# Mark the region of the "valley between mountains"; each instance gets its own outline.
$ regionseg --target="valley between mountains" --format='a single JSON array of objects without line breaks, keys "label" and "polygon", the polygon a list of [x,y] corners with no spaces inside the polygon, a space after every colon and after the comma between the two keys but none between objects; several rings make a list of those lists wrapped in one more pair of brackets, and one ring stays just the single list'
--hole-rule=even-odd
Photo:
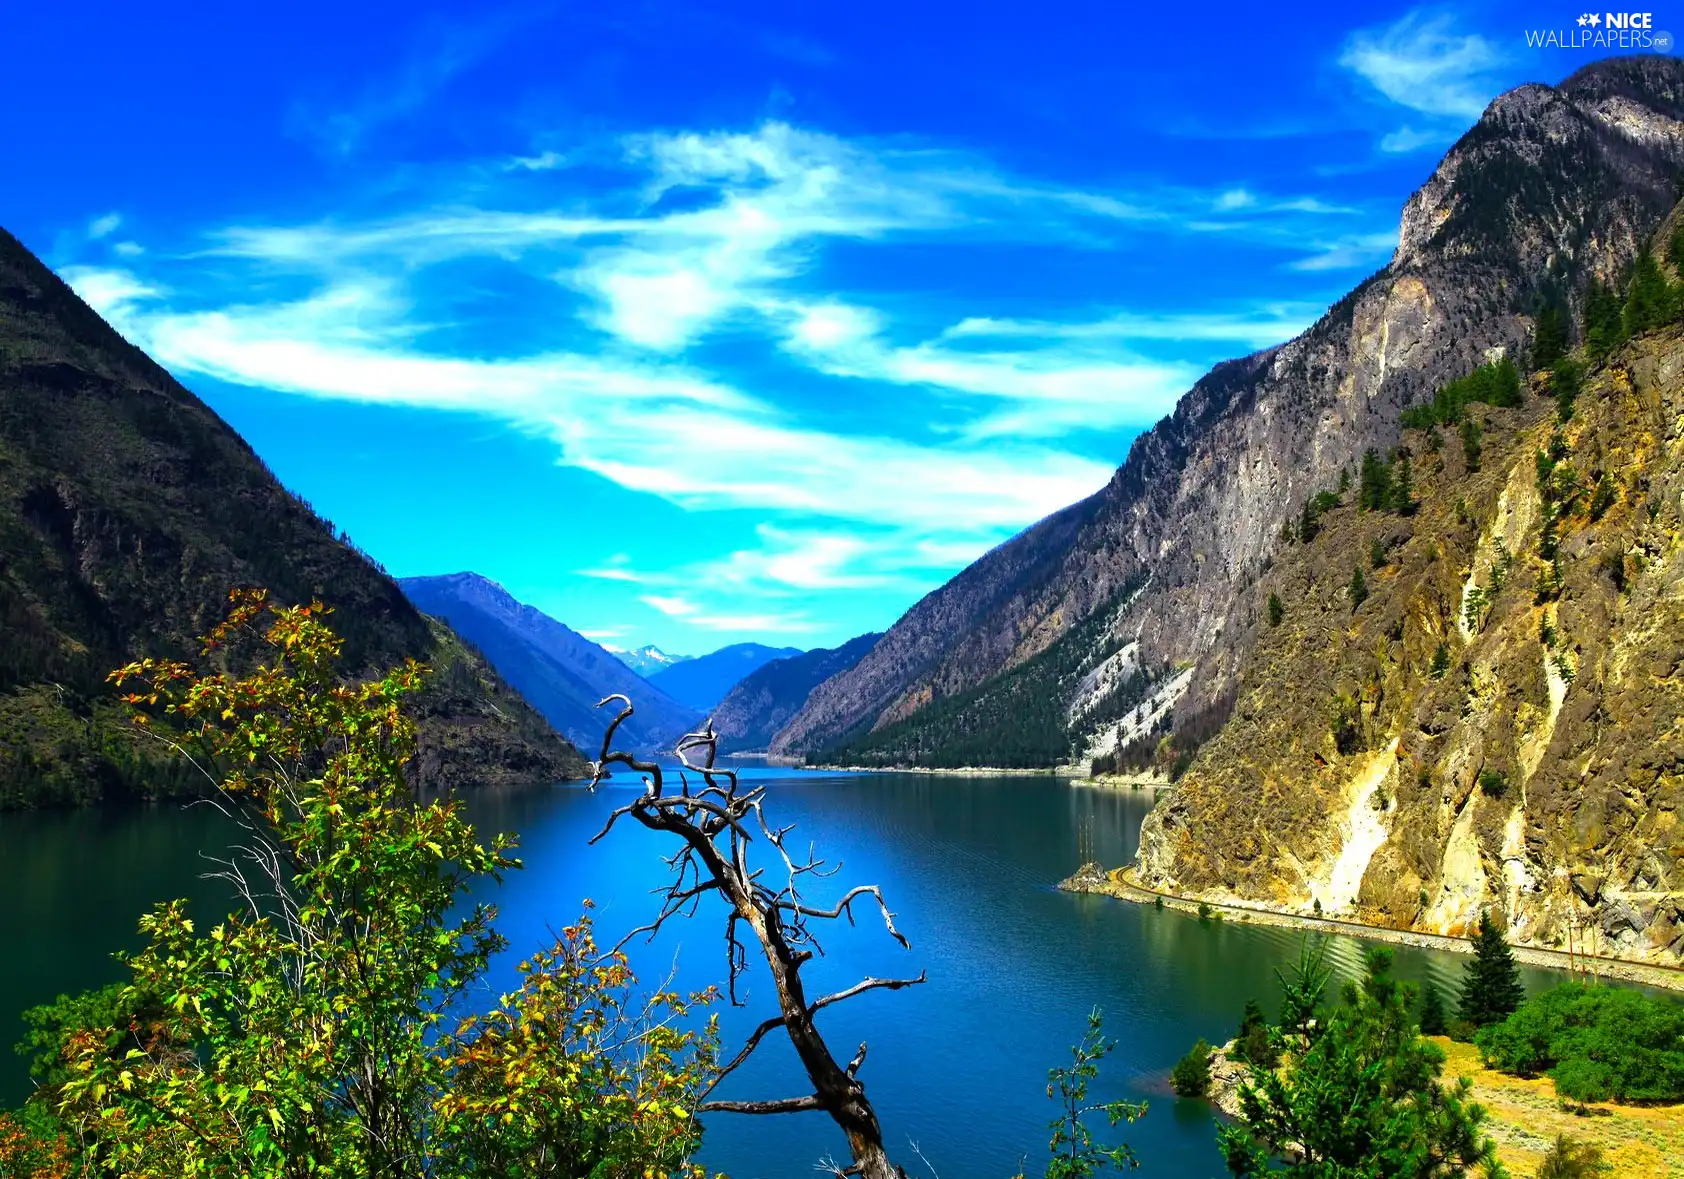
[{"label": "valley between mountains", "polygon": [[[117,335],[13,238],[0,239],[0,801],[13,806],[84,804],[193,790],[119,723],[103,675],[127,658],[182,653],[240,584],[331,604],[358,669],[413,655],[440,668],[421,706],[423,783],[435,789],[580,777],[601,731],[600,698],[623,693],[638,705],[627,737],[650,751],[712,717],[725,751],[824,764],[936,769],[969,765],[1135,774],[1173,787],[1146,819],[1134,878],[1154,889],[1417,930],[1459,934],[1494,906],[1514,940],[1676,966],[1684,950],[1684,330],[1639,298],[1652,271],[1663,292],[1684,283],[1671,248],[1684,181],[1684,66],[1665,57],[1600,61],[1554,87],[1528,84],[1498,98],[1404,206],[1395,256],[1291,342],[1217,366],[1134,446],[1107,486],[1001,545],[910,608],[889,630],[819,651],[741,644],[693,659],[607,650],[471,572],[394,580],[275,480],[252,450],[201,401]],[[1634,327],[1609,337],[1607,301]]]}]

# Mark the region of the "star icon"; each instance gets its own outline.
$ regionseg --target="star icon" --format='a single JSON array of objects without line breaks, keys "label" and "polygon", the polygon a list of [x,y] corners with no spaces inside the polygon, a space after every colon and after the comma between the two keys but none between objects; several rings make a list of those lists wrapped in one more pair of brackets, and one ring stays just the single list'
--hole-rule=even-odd
[{"label": "star icon", "polygon": [[1597,14],[1593,13],[1589,15],[1589,23],[1593,28],[1599,26],[1601,23],[1601,17]]},{"label": "star icon", "polygon": [[1586,26],[1589,22],[1590,19],[1588,15],[1580,15],[1577,20],[1578,25],[1582,27]]}]

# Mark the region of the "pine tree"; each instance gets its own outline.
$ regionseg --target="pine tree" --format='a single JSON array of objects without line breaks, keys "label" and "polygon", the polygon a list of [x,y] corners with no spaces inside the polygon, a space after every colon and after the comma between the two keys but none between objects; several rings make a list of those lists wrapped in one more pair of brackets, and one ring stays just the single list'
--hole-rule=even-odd
[{"label": "pine tree", "polygon": [[1392,490],[1391,508],[1401,516],[1413,516],[1417,506],[1413,496],[1412,468],[1409,456],[1405,454],[1400,456]]},{"label": "pine tree", "polygon": [[1171,1079],[1172,1088],[1178,1096],[1201,1098],[1207,1096],[1211,1077],[1210,1065],[1211,1047],[1204,1039],[1200,1038],[1185,1057],[1173,1068]]},{"label": "pine tree", "polygon": [[1558,422],[1565,424],[1573,415],[1575,401],[1580,391],[1582,374],[1581,366],[1571,358],[1561,358],[1550,369],[1550,389],[1556,401]]},{"label": "pine tree", "polygon": [[1592,286],[1587,294],[1584,312],[1584,340],[1587,351],[1595,358],[1601,360],[1624,340],[1622,307],[1620,301],[1613,291],[1597,283]]},{"label": "pine tree", "polygon": [[1430,667],[1430,674],[1434,680],[1441,679],[1449,669],[1450,664],[1448,648],[1446,643],[1441,641],[1438,645],[1433,655]]},{"label": "pine tree", "polygon": [[1234,1057],[1261,1067],[1272,1068],[1278,1063],[1279,1053],[1274,1045],[1270,1027],[1261,1005],[1254,999],[1247,999],[1235,1038]]},{"label": "pine tree", "polygon": [[1478,422],[1471,419],[1462,420],[1460,431],[1466,465],[1468,472],[1477,472],[1480,468],[1482,429]]},{"label": "pine tree", "polygon": [[1466,965],[1458,1012],[1459,1018],[1476,1028],[1500,1021],[1515,1011],[1525,995],[1512,952],[1499,926],[1488,910],[1482,913],[1478,931],[1474,939],[1474,958]]},{"label": "pine tree", "polygon": [[1651,253],[1646,249],[1637,258],[1628,288],[1628,292],[1622,316],[1622,327],[1627,337],[1659,327],[1671,320],[1676,300],[1671,286]]},{"label": "pine tree", "polygon": [[1566,319],[1559,305],[1552,301],[1541,308],[1535,321],[1531,360],[1534,370],[1547,369],[1568,352],[1568,328]]},{"label": "pine tree", "polygon": [[1268,621],[1271,628],[1279,627],[1284,617],[1284,606],[1277,594],[1271,593],[1268,598],[1267,609]]},{"label": "pine tree", "polygon": [[1370,567],[1374,570],[1379,570],[1385,567],[1389,560],[1387,547],[1381,538],[1373,538],[1370,545]]},{"label": "pine tree", "polygon": [[1433,982],[1428,981],[1422,991],[1419,1020],[1419,1027],[1422,1034],[1430,1036],[1446,1034],[1448,1026],[1447,1017],[1440,991]]},{"label": "pine tree", "polygon": [[1360,510],[1382,510],[1390,505],[1392,494],[1390,464],[1381,458],[1375,450],[1369,449],[1364,454],[1360,470],[1358,504]]},{"label": "pine tree", "polygon": [[1348,592],[1353,609],[1359,607],[1369,594],[1368,588],[1360,568],[1353,571],[1353,575],[1348,588]]},{"label": "pine tree", "polygon": [[1312,498],[1306,501],[1302,512],[1299,530],[1300,539],[1306,543],[1312,542],[1319,532],[1319,523],[1317,517],[1317,512]]}]

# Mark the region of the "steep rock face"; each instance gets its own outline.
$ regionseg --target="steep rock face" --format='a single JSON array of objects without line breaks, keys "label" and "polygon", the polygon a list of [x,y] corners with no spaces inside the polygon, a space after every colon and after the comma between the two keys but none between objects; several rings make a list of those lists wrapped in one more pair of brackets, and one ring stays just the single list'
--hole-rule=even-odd
[{"label": "steep rock face", "polygon": [[596,708],[599,701],[612,694],[623,694],[632,700],[636,710],[620,731],[636,748],[655,749],[683,732],[699,715],[651,685],[612,654],[535,608],[517,601],[498,584],[476,573],[465,573],[400,579],[401,589],[418,608],[443,619],[484,654],[498,670],[546,719],[578,746],[595,754],[612,711]]},{"label": "steep rock face", "polygon": [[[1633,340],[1588,380],[1570,421],[1557,429],[1554,404],[1538,397],[1515,409],[1472,407],[1486,424],[1479,470],[1471,473],[1453,435],[1434,450],[1425,431],[1405,431],[1404,446],[1414,453],[1421,503],[1414,516],[1336,508],[1313,543],[1289,546],[1235,610],[1246,640],[1233,719],[1202,751],[1173,795],[1147,817],[1136,871],[1155,886],[1346,914],[1371,923],[1462,934],[1487,906],[1501,911],[1518,941],[1677,964],[1684,955],[1684,646],[1684,332],[1677,329]],[[1349,586],[1354,569],[1365,570],[1370,596],[1353,608]],[[1280,626],[1268,626],[1262,604],[1272,592],[1287,605]],[[1371,569],[1375,542],[1386,552],[1384,568]]]},{"label": "steep rock face", "polygon": [[104,680],[110,669],[141,656],[196,657],[196,637],[221,618],[233,586],[263,585],[282,602],[327,601],[351,667],[367,672],[413,657],[433,664],[438,674],[414,703],[420,724],[418,776],[430,789],[513,781],[554,781],[584,772],[583,759],[446,628],[433,625],[407,602],[394,582],[285,489],[234,431],[144,354],[122,339],[14,238],[0,230],[0,806],[89,801],[116,794],[150,795],[170,786],[171,770],[134,739]]},{"label": "steep rock face", "polygon": [[[1476,366],[1493,349],[1516,355],[1530,337],[1530,312],[1545,293],[1576,303],[1588,282],[1623,269],[1666,213],[1684,154],[1684,65],[1664,57],[1600,61],[1556,88],[1528,85],[1497,99],[1406,205],[1397,254],[1388,266],[1345,297],[1305,334],[1273,350],[1218,366],[1183,397],[1173,414],[1137,440],[1107,488],[991,552],[910,610],[858,666],[822,685],[771,744],[774,752],[815,754],[867,731],[895,724],[1029,660],[1149,575],[1145,589],[1107,620],[1104,648],[1131,641],[1143,666],[1199,665],[1176,706],[1178,718],[1206,714],[1230,698],[1243,648],[1229,619],[1240,596],[1255,581],[1286,523],[1317,489],[1329,486],[1368,449],[1396,443],[1401,409]],[[1075,739],[1105,741],[1107,733],[1076,728]]]},{"label": "steep rock face", "polygon": [[713,724],[720,737],[720,752],[765,751],[772,737],[804,704],[816,686],[858,664],[882,636],[879,632],[858,636],[837,648],[814,650],[767,663],[738,682],[713,711]]}]

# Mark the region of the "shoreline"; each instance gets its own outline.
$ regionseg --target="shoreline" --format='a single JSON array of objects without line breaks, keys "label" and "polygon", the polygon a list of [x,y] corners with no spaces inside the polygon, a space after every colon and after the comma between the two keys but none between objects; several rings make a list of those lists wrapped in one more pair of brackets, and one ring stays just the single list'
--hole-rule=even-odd
[{"label": "shoreline", "polygon": [[[1200,904],[1238,923],[1309,929],[1387,943],[1466,954],[1473,950],[1469,939],[1419,931],[1394,929],[1340,919],[1285,912],[1257,904],[1203,900],[1152,890],[1127,878],[1127,867],[1106,871],[1099,865],[1086,865],[1075,874],[1058,883],[1060,891],[1107,896],[1137,904],[1156,905],[1161,899],[1163,907],[1197,915]],[[1593,978],[1606,978],[1674,991],[1684,991],[1684,968],[1603,956],[1581,954],[1511,943],[1516,962],[1561,971],[1583,970]]]}]

